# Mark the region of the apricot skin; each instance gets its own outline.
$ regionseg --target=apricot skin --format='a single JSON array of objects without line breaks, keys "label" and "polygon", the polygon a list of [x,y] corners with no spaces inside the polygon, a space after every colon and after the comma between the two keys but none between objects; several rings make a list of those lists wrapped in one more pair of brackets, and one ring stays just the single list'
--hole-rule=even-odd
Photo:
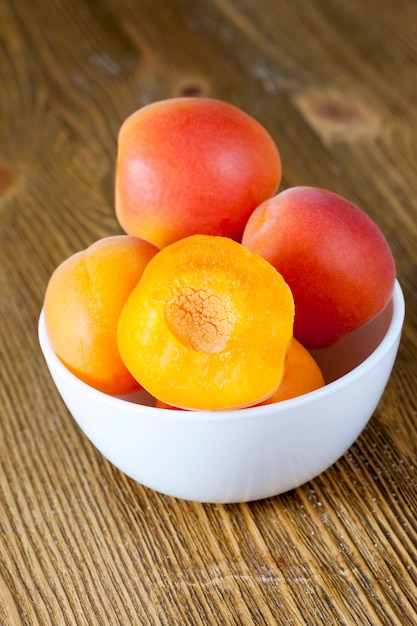
[{"label": "apricot skin", "polygon": [[313,187],[292,187],[265,201],[253,212],[246,225],[242,240],[242,244],[265,258],[281,273],[291,289],[294,297],[295,307],[294,336],[308,349],[319,349],[327,347],[339,339],[370,321],[385,308],[392,294],[396,272],[394,259],[386,239],[375,223],[363,210],[336,194],[326,190]]},{"label": "apricot skin", "polygon": [[100,239],[86,249],[74,254],[59,265],[52,274],[48,283],[44,300],[45,321],[50,342],[58,357],[71,372],[86,383],[105,393],[120,395],[132,392],[140,387],[125,366],[119,354],[117,346],[117,326],[120,313],[127,298],[140,279],[148,261],[159,251],[155,245],[132,236],[121,235]]},{"label": "apricot skin", "polygon": [[268,404],[282,401],[297,397],[316,390],[324,386],[325,382],[321,371],[317,363],[307,350],[293,337],[288,354],[282,381],[277,390],[266,400],[260,404]]},{"label": "apricot skin", "polygon": [[119,130],[116,175],[115,209],[118,220],[125,232],[141,237],[161,247],[192,234],[205,234],[226,236],[240,242],[246,221],[256,206],[276,192],[281,178],[281,162],[278,149],[270,135],[262,125],[243,111],[225,102],[208,98],[174,98],[149,104],[130,115],[124,122]]}]

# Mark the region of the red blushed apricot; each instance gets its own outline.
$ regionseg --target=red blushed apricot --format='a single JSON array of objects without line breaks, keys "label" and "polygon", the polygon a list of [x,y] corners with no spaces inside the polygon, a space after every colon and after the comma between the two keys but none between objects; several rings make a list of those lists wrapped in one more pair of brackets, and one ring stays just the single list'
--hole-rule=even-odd
[{"label": "red blushed apricot", "polygon": [[119,131],[116,173],[116,216],[125,232],[141,237],[162,247],[192,234],[205,234],[225,236],[240,241],[246,221],[251,213],[261,202],[275,193],[281,178],[281,163],[278,149],[270,135],[260,123],[236,107],[216,99],[190,97],[169,99],[150,104],[136,111],[124,121]]},{"label": "red blushed apricot", "polygon": [[261,401],[273,393],[281,382],[284,365],[292,336],[294,309],[292,294],[279,273],[266,261],[231,239],[217,236],[194,235],[163,248],[149,263],[139,283],[127,300],[120,317],[118,329],[118,343],[120,355],[130,372],[149,393],[162,402],[178,407],[200,410],[214,410],[244,407]]},{"label": "red blushed apricot", "polygon": [[278,402],[300,396],[318,389],[324,386],[325,382],[321,371],[317,363],[307,350],[293,337],[285,366],[284,375],[280,385],[272,395],[260,404],[268,404]]},{"label": "red blushed apricot", "polygon": [[302,186],[288,189],[261,204],[252,214],[245,228],[242,240],[243,245],[264,257],[281,273],[292,290],[295,304],[294,336],[308,349],[324,348],[373,319],[387,305],[392,293],[396,273],[394,260],[389,246],[382,232],[365,212],[339,195],[323,189]]},{"label": "red blushed apricot", "polygon": [[127,298],[140,279],[148,261],[159,251],[155,245],[132,236],[122,235],[100,239],[85,250],[72,255],[56,268],[47,285],[44,302],[45,323],[51,344],[58,357],[73,374],[94,388],[109,394],[120,395],[136,390],[139,386],[122,361],[117,348],[117,325],[120,313]]}]

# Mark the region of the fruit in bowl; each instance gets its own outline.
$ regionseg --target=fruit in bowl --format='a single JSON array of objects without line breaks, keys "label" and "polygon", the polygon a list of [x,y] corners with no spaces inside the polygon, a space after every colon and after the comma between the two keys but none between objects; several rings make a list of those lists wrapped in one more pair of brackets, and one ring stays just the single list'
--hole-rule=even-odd
[{"label": "fruit in bowl", "polygon": [[122,235],[100,239],[85,250],[76,253],[68,258],[55,269],[48,283],[44,299],[45,318],[51,342],[56,353],[69,369],[80,378],[97,389],[112,394],[128,393],[137,389],[139,384],[130,373],[120,356],[117,345],[117,326],[120,314],[127,298],[139,280],[148,262],[159,249],[149,242],[130,236]]},{"label": "fruit in bowl", "polygon": [[271,396],[279,387],[283,377],[292,338],[294,307],[291,291],[279,273],[266,261],[229,238],[204,235],[194,235],[178,241],[164,248],[148,264],[142,277],[124,305],[118,324],[118,344],[120,355],[131,373],[152,395],[167,403],[184,408],[200,410],[234,409],[255,404]]},{"label": "fruit in bowl", "polygon": [[400,340],[405,304],[395,273],[395,263],[387,241],[375,223],[360,208],[328,190],[297,186],[274,195],[282,173],[278,149],[264,128],[240,110],[215,100],[192,98],[153,103],[129,117],[120,129],[116,182],[116,216],[129,234],[101,240],[61,264],[50,278],[39,323],[39,339],[48,367],[66,405],[92,442],[114,464],[139,482],[172,496],[209,502],[236,502],[275,495],[309,480],[331,465],[349,447],[370,418],[388,381]]},{"label": "fruit in bowl", "polygon": [[251,215],[245,227],[242,242],[246,247],[267,259],[284,277],[291,288],[295,300],[296,312],[294,324],[294,334],[305,347],[313,349],[328,347],[342,337],[370,321],[385,307],[391,296],[396,275],[395,262],[386,238],[376,224],[363,210],[339,195],[328,190],[305,186],[300,186],[287,189],[260,204]]}]

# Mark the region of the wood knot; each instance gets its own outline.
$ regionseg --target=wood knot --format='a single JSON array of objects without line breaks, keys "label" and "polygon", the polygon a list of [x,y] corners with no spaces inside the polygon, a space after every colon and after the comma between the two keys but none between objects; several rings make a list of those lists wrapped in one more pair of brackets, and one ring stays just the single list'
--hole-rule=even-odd
[{"label": "wood knot", "polygon": [[14,179],[13,173],[7,168],[3,166],[0,166],[0,195],[1,195],[5,194],[12,184]]},{"label": "wood knot", "polygon": [[346,127],[367,125],[367,118],[357,105],[338,96],[326,95],[318,95],[310,99],[310,106],[313,114],[328,123]]},{"label": "wood knot", "polygon": [[174,96],[179,97],[207,97],[209,94],[209,87],[205,80],[197,79],[191,79],[189,78],[181,80],[175,87],[174,90]]},{"label": "wood knot", "polygon": [[374,115],[361,103],[356,102],[337,92],[324,92],[317,89],[312,89],[295,98],[297,107],[311,127],[327,142],[338,140],[351,141],[359,136],[368,135],[374,135],[378,125],[378,118]]},{"label": "wood knot", "polygon": [[183,96],[192,97],[201,96],[202,92],[202,90],[200,85],[192,84],[188,84],[190,85],[184,85],[182,88],[181,93]]}]

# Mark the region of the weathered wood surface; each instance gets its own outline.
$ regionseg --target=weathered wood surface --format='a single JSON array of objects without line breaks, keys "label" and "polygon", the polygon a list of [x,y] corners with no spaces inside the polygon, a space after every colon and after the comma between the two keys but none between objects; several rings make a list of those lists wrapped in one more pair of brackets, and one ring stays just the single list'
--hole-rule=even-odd
[{"label": "weathered wood surface", "polygon": [[[417,4],[412,0],[381,1],[223,0],[71,0],[3,0],[0,5],[0,360],[0,623],[7,625],[134,625],[279,624],[414,625],[417,621],[417,436],[416,432],[417,348]],[[120,232],[112,209],[117,130],[125,116],[147,102],[180,94],[213,96],[228,100],[255,116],[269,129],[280,147],[284,165],[283,186],[310,184],[335,190],[361,205],[382,228],[392,246],[406,299],[407,317],[397,362],[383,399],[363,434],[336,464],[313,482],[277,498],[241,505],[202,505],[167,498],[136,484],[110,465],[91,445],[68,414],[48,374],[37,342],[37,321],[47,280],[58,262],[102,236]]]}]

